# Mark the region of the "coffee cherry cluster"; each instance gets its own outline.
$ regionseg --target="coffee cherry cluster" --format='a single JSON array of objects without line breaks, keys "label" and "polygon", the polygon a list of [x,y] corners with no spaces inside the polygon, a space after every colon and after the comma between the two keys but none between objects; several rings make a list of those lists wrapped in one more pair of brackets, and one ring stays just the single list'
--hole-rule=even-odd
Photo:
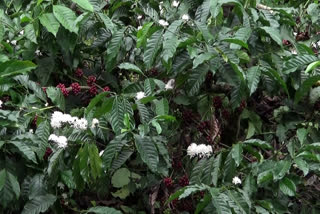
[{"label": "coffee cherry cluster", "polygon": [[149,69],[151,70],[149,71],[151,76],[158,76],[158,74],[159,74],[157,69],[155,68],[151,68],[153,69]]},{"label": "coffee cherry cluster", "polygon": [[83,76],[83,70],[81,68],[77,68],[75,72],[75,76],[79,78],[82,78]]},{"label": "coffee cherry cluster", "polygon": [[215,96],[213,99],[213,105],[215,108],[216,109],[220,109],[222,106],[222,100],[220,96]]},{"label": "coffee cherry cluster", "polygon": [[242,113],[242,111],[246,108],[247,104],[245,100],[242,100],[239,106],[236,110],[238,113]]},{"label": "coffee cherry cluster", "polygon": [[203,133],[205,133],[206,130],[210,130],[211,125],[210,127],[210,121],[204,121],[200,123],[198,127],[198,130]]},{"label": "coffee cherry cluster", "polygon": [[47,147],[47,148],[43,157],[44,160],[47,160],[48,158],[52,153],[53,152],[51,148]]},{"label": "coffee cherry cluster", "polygon": [[188,175],[186,175],[182,176],[179,180],[179,185],[183,187],[186,186],[190,185],[189,184],[189,180],[187,176]]},{"label": "coffee cherry cluster", "polygon": [[166,187],[169,188],[173,186],[173,182],[171,178],[169,177],[167,177],[163,179],[163,181]]},{"label": "coffee cherry cluster", "polygon": [[94,95],[98,94],[98,91],[96,86],[94,85],[92,86],[91,86],[89,90],[90,94],[94,96]]},{"label": "coffee cherry cluster", "polygon": [[230,112],[228,110],[224,109],[223,109],[221,113],[223,118],[227,121],[230,119]]},{"label": "coffee cherry cluster", "polygon": [[72,91],[76,96],[81,90],[79,83],[76,82],[71,84]]},{"label": "coffee cherry cluster", "polygon": [[109,91],[110,91],[110,88],[107,86],[106,85],[103,89],[104,92]]},{"label": "coffee cherry cluster", "polygon": [[61,91],[66,98],[69,94],[69,92],[66,88],[64,84],[60,83],[57,85],[57,88],[60,88]]},{"label": "coffee cherry cluster", "polygon": [[290,46],[292,44],[287,40],[283,39],[282,42],[283,45],[286,46]]},{"label": "coffee cherry cluster", "polygon": [[88,77],[87,81],[87,85],[91,87],[92,86],[93,86],[96,81],[96,77],[92,75]]},{"label": "coffee cherry cluster", "polygon": [[35,116],[32,122],[32,125],[36,126],[38,117],[38,115],[35,115]]}]

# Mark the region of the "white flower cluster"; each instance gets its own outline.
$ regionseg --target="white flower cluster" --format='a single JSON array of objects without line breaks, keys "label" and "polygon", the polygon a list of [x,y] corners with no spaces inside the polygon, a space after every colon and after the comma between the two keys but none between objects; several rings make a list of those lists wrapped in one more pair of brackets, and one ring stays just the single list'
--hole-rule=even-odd
[{"label": "white flower cluster", "polygon": [[78,117],[72,117],[71,115],[62,113],[62,112],[55,111],[52,115],[51,117],[51,121],[50,123],[53,128],[61,128],[64,124],[68,124],[77,129],[84,130],[86,130],[88,126],[88,121],[84,118],[79,119]]},{"label": "white flower cluster", "polygon": [[196,156],[199,156],[200,158],[205,157],[210,157],[213,151],[212,152],[212,147],[209,145],[202,144],[198,145],[194,143],[192,143],[187,149],[187,154],[192,158]]},{"label": "white flower cluster", "polygon": [[188,14],[185,14],[182,16],[182,20],[187,21],[190,19],[190,18]]},{"label": "white flower cluster", "polygon": [[8,40],[5,42],[10,43],[15,46],[17,45],[17,40],[11,40],[13,41]]},{"label": "white flower cluster", "polygon": [[240,184],[242,183],[240,178],[236,176],[232,179],[232,183],[235,184],[235,185]]},{"label": "white flower cluster", "polygon": [[1,99],[0,102],[0,108],[2,108],[3,101]]},{"label": "white flower cluster", "polygon": [[139,100],[145,97],[146,97],[144,92],[137,92],[136,97],[137,100]]},{"label": "white flower cluster", "polygon": [[161,20],[160,19],[158,23],[163,26],[165,27],[169,25],[170,24],[166,21],[162,19]]},{"label": "white flower cluster", "polygon": [[94,128],[99,125],[99,120],[97,118],[93,118],[91,127]]},{"label": "white flower cluster", "polygon": [[172,4],[173,7],[178,7],[180,3],[181,2],[177,1],[174,0]]},{"label": "white flower cluster", "polygon": [[165,86],[165,90],[170,90],[174,88],[175,84],[175,80],[174,79],[170,79]]},{"label": "white flower cluster", "polygon": [[49,141],[53,141],[53,142],[57,143],[59,149],[60,148],[66,148],[67,146],[67,138],[64,136],[58,136],[54,134],[51,134],[48,139]]}]

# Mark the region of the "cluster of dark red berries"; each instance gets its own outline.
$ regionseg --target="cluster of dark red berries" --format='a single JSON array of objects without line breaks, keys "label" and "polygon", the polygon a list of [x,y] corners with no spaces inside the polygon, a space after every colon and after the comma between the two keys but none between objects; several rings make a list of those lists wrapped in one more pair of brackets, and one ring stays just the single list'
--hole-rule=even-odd
[{"label": "cluster of dark red berries", "polygon": [[194,122],[195,117],[194,113],[190,110],[184,110],[182,113],[182,118],[184,123],[189,125]]},{"label": "cluster of dark red berries", "polygon": [[283,45],[286,46],[290,46],[291,45],[290,41],[283,39],[282,42]]},{"label": "cluster of dark red berries", "polygon": [[79,94],[80,90],[81,92],[80,84],[76,82],[71,84],[72,91],[75,95]]},{"label": "cluster of dark red berries", "polygon": [[310,37],[308,33],[308,31],[304,31],[306,32],[299,32],[296,36],[296,41],[305,41],[310,39]]},{"label": "cluster of dark red berries", "polygon": [[90,76],[88,76],[87,83],[87,85],[91,87],[92,86],[94,85],[96,81],[96,77],[92,75]]},{"label": "cluster of dark red berries", "polygon": [[35,116],[32,122],[32,125],[36,126],[38,117],[38,115],[35,115]]},{"label": "cluster of dark red berries", "polygon": [[222,108],[222,100],[220,96],[215,96],[213,99],[213,104],[214,108],[218,110],[218,109]]},{"label": "cluster of dark red berries", "polygon": [[175,169],[181,169],[182,167],[182,161],[177,159],[174,159],[172,162],[172,167]]},{"label": "cluster of dark red berries", "polygon": [[61,91],[66,98],[69,94],[69,92],[66,88],[64,84],[60,83],[57,85],[57,88],[60,88]]},{"label": "cluster of dark red berries", "polygon": [[230,119],[230,112],[227,110],[225,109],[224,108],[221,112],[223,118],[227,121]]},{"label": "cluster of dark red berries", "polygon": [[94,95],[98,94],[98,91],[96,86],[94,85],[92,85],[89,90],[90,94],[94,96]]},{"label": "cluster of dark red berries", "polygon": [[83,70],[81,68],[77,68],[75,72],[75,76],[79,78],[82,78],[83,76]]},{"label": "cluster of dark red berries", "polygon": [[167,188],[171,188],[173,185],[173,180],[169,177],[167,177],[163,179],[163,181],[164,183]]},{"label": "cluster of dark red berries", "polygon": [[103,88],[103,90],[104,92],[109,91],[110,91],[110,88],[107,86]]},{"label": "cluster of dark red berries", "polygon": [[179,185],[183,187],[190,185],[189,184],[189,180],[187,176],[188,175],[186,175],[182,176],[179,180]]},{"label": "cluster of dark red berries", "polygon": [[151,76],[158,76],[158,74],[159,74],[157,69],[155,68],[151,68],[153,69],[149,69],[151,70],[149,71]]},{"label": "cluster of dark red berries", "polygon": [[242,100],[238,108],[236,109],[238,113],[242,113],[242,112],[246,107],[247,105],[245,100]]},{"label": "cluster of dark red berries", "polygon": [[203,133],[205,133],[206,130],[210,130],[211,126],[210,125],[210,121],[202,121],[198,126],[198,130]]},{"label": "cluster of dark red berries", "polygon": [[44,160],[47,160],[48,158],[52,153],[53,152],[51,148],[47,147],[47,148],[43,157]]}]

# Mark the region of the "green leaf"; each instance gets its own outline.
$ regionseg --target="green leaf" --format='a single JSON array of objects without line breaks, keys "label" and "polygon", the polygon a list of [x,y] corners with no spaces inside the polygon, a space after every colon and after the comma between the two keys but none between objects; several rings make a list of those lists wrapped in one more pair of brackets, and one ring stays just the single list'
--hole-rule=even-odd
[{"label": "green leaf", "polygon": [[128,70],[133,71],[144,76],[145,76],[141,69],[137,66],[133,64],[126,62],[122,63],[117,67],[124,70]]},{"label": "green leaf", "polygon": [[228,198],[229,198],[228,202],[231,208],[232,207],[234,209],[235,213],[241,213],[245,214],[250,213],[250,208],[251,208],[249,204],[248,204],[246,199],[243,195],[238,192],[231,190],[227,190]]},{"label": "green leaf", "polygon": [[101,206],[95,206],[97,207],[93,207],[89,209],[86,213],[90,213],[91,211],[91,213],[102,214],[122,214],[122,212],[117,210],[113,208]]},{"label": "green leaf", "polygon": [[123,29],[120,29],[116,32],[113,34],[112,38],[107,47],[108,47],[106,57],[106,70],[109,72],[111,72],[117,63],[116,57],[117,57],[120,51],[121,44],[123,43],[123,39],[125,30],[125,28],[121,28]]},{"label": "green leaf", "polygon": [[146,96],[150,96],[152,95],[155,88],[155,83],[153,79],[149,78],[145,80],[144,83],[144,90],[146,94]]},{"label": "green leaf", "polygon": [[35,26],[31,23],[25,26],[25,34],[26,38],[27,38],[34,43],[38,44],[37,43],[37,39],[34,27]]},{"label": "green leaf", "polygon": [[27,159],[33,161],[31,162],[37,163],[35,152],[28,146],[26,142],[14,141],[9,141],[9,143],[14,145],[26,158],[27,156]]},{"label": "green leaf", "polygon": [[122,139],[123,137],[123,135],[119,135],[111,141],[109,143],[103,153],[101,159],[102,157],[102,162],[104,166],[105,169],[108,170],[110,169],[112,162],[114,159],[117,153],[119,153],[124,145],[128,142],[127,141]]},{"label": "green leaf", "polygon": [[89,1],[87,0],[71,0],[80,6],[82,8],[91,12],[93,12],[93,7]]},{"label": "green leaf", "polygon": [[292,58],[285,63],[284,73],[288,74],[297,70],[297,69],[301,69],[305,66],[309,65],[309,64],[314,62],[318,60],[318,58],[312,55],[299,55]]},{"label": "green leaf", "polygon": [[129,114],[129,116],[133,116],[133,111],[129,102],[127,99],[119,97],[116,97],[113,103],[111,114],[110,121],[112,128],[116,134],[120,134],[122,129],[125,128],[123,122],[124,120],[125,114]]},{"label": "green leaf", "polygon": [[291,162],[286,160],[280,160],[282,161],[277,161],[274,167],[273,168],[273,179],[275,180],[279,180],[283,178],[289,171],[291,167]]},{"label": "green leaf", "polygon": [[30,61],[23,61],[15,60],[11,60],[3,63],[0,63],[0,80],[3,78],[7,78],[10,76],[26,73],[36,68],[36,65]]},{"label": "green leaf", "polygon": [[136,147],[139,153],[141,158],[147,165],[151,171],[156,172],[158,163],[159,161],[159,155],[156,147],[155,144],[150,137],[142,137],[138,135],[135,135],[135,141]]},{"label": "green leaf", "polygon": [[206,61],[207,61],[214,57],[215,56],[211,53],[207,53],[209,52],[205,53],[199,55],[194,58],[193,63],[193,69],[197,68],[198,66]]},{"label": "green leaf", "polygon": [[50,87],[49,86],[46,90],[47,95],[57,107],[64,111],[65,107],[65,100],[63,95],[60,89],[58,88]]},{"label": "green leaf", "polygon": [[74,12],[70,9],[64,6],[60,5],[53,5],[53,13],[56,19],[60,22],[62,26],[71,32],[78,33],[78,28],[76,20],[77,18]]},{"label": "green leaf", "polygon": [[217,186],[220,173],[221,169],[219,168],[221,168],[222,160],[222,153],[218,154],[214,160],[213,165],[213,169],[211,175],[212,173],[212,181],[214,186]]},{"label": "green leaf", "polygon": [[232,214],[231,208],[229,206],[227,202],[230,200],[228,196],[226,194],[222,193],[220,193],[218,189],[215,188],[211,188],[210,190],[211,198],[212,196],[212,201],[213,205],[216,209],[217,214]]},{"label": "green leaf", "polygon": [[6,170],[4,169],[3,168],[0,172],[0,191],[1,191],[5,184],[6,178]]},{"label": "green leaf", "polygon": [[235,42],[237,42],[236,40],[233,45],[232,43],[230,46],[231,49],[240,49],[241,47],[241,46],[247,49],[248,49],[247,40],[250,38],[252,31],[250,27],[242,27],[244,28],[240,28],[235,34],[233,39],[235,39],[239,40],[243,43],[245,44],[239,44],[239,45]]},{"label": "green leaf", "polygon": [[25,205],[23,210],[21,214],[37,214],[42,213],[46,211],[53,205],[56,200],[56,196],[49,194],[45,194],[47,195],[43,195],[37,196],[30,201],[28,201]]},{"label": "green leaf", "polygon": [[303,97],[308,91],[309,93],[310,88],[318,81],[320,80],[320,75],[316,75],[318,76],[313,76],[308,78],[308,79],[304,81],[300,87],[296,92],[295,95],[295,100],[294,98],[295,103],[298,103]]},{"label": "green leaf", "polygon": [[305,177],[309,172],[309,166],[307,162],[301,158],[297,158],[293,161],[296,163],[298,168],[303,171]]},{"label": "green leaf", "polygon": [[281,191],[286,195],[291,196],[295,196],[296,190],[296,186],[294,182],[290,179],[285,177],[285,178],[281,180],[279,186]]},{"label": "green leaf", "polygon": [[110,93],[108,92],[103,92],[101,93],[100,93],[97,95],[92,99],[91,100],[89,104],[85,110],[85,115],[88,115],[91,110],[103,99]]},{"label": "green leaf", "polygon": [[18,199],[20,195],[20,188],[19,183],[14,175],[12,174],[8,171],[4,169],[2,171],[1,174],[2,179],[5,179],[4,184],[2,184],[2,188],[0,191],[0,204],[4,206],[5,207],[14,199]]},{"label": "green leaf", "polygon": [[50,158],[48,168],[48,174],[51,175],[56,167],[58,165],[59,161],[60,158],[63,153],[63,149],[58,149],[60,150],[55,151],[51,157]]},{"label": "green leaf", "polygon": [[143,25],[142,29],[139,30],[137,34],[137,48],[139,48],[143,45],[144,45],[147,39],[148,34],[150,29],[154,23],[152,22],[148,23],[147,23]]},{"label": "green leaf", "polygon": [[271,170],[267,170],[267,171],[262,172],[258,175],[257,180],[258,185],[271,181],[272,181],[273,177],[273,174]]},{"label": "green leaf", "polygon": [[320,61],[316,61],[308,65],[305,71],[305,73],[309,73],[314,70],[314,69],[320,65]]},{"label": "green leaf", "polygon": [[213,39],[213,37],[211,33],[209,31],[206,25],[206,24],[196,21],[195,22],[195,23],[197,27],[200,31],[202,34],[205,41],[207,42]]},{"label": "green leaf", "polygon": [[92,144],[87,144],[88,147],[89,161],[91,172],[92,177],[95,179],[101,176],[102,172],[102,163],[97,146],[95,144],[91,143]]},{"label": "green leaf", "polygon": [[247,43],[242,41],[242,40],[234,38],[229,38],[221,40],[229,43],[236,44],[242,46],[244,48],[249,49]]},{"label": "green leaf", "polygon": [[192,71],[188,79],[187,85],[188,93],[191,96],[197,95],[203,82],[205,81],[206,75],[209,70],[209,66],[205,64],[202,64]]},{"label": "green leaf", "polygon": [[251,140],[247,140],[243,142],[244,144],[256,146],[263,149],[272,149],[273,147],[268,143],[259,139],[249,139]]},{"label": "green leaf", "polygon": [[169,112],[169,104],[167,99],[166,98],[162,98],[162,99],[158,101],[159,100],[155,100],[156,112],[157,115],[167,115]]},{"label": "green leaf", "polygon": [[125,148],[122,149],[122,150],[116,157],[113,161],[112,163],[111,170],[115,170],[121,167],[130,157],[134,152],[134,150],[130,148],[130,149],[125,147]]},{"label": "green leaf", "polygon": [[129,184],[130,180],[130,171],[126,168],[120,168],[114,173],[111,179],[112,186],[118,188],[122,188],[124,186]]},{"label": "green leaf", "polygon": [[203,185],[197,185],[187,186],[187,188],[185,188],[183,192],[180,194],[178,198],[179,200],[185,198],[194,193],[202,191],[207,189],[208,188],[207,186],[202,184]]},{"label": "green leaf", "polygon": [[139,101],[141,100],[137,101],[136,100],[137,107],[139,111],[139,114],[141,122],[145,124],[149,122],[151,118],[151,115],[146,106]]},{"label": "green leaf", "polygon": [[59,29],[60,25],[58,21],[53,14],[54,13],[44,13],[46,14],[42,14],[39,18],[41,24],[51,33],[52,33],[55,37]]},{"label": "green leaf", "polygon": [[260,27],[260,29],[264,30],[264,32],[270,36],[279,46],[282,46],[282,40],[279,30],[272,27],[271,27],[263,26],[265,27]]},{"label": "green leaf", "polygon": [[152,34],[150,38],[147,42],[146,48],[144,54],[143,60],[146,66],[146,70],[147,68],[149,70],[152,66],[156,58],[157,54],[161,47],[163,35],[163,30],[158,30]]},{"label": "green leaf", "polygon": [[238,143],[234,145],[231,151],[232,155],[232,157],[234,160],[237,166],[239,166],[241,162],[243,157],[242,154],[243,150],[242,145],[241,143]]},{"label": "green leaf", "polygon": [[248,87],[250,91],[250,95],[251,95],[255,92],[258,87],[259,81],[260,81],[261,71],[259,67],[260,66],[255,66],[248,69],[247,77],[248,83]]},{"label": "green leaf", "polygon": [[163,42],[163,49],[162,56],[165,62],[168,63],[169,59],[171,59],[174,55],[179,44],[179,41],[177,36],[173,35],[171,37]]}]

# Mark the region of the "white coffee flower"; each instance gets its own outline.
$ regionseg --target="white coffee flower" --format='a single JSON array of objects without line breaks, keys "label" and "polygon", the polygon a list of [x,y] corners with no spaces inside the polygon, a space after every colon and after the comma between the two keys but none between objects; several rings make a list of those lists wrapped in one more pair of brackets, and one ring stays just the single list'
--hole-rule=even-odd
[{"label": "white coffee flower", "polygon": [[19,33],[20,35],[24,35],[24,30],[21,30]]},{"label": "white coffee flower", "polygon": [[239,184],[243,183],[242,182],[240,178],[236,176],[232,179],[232,183],[236,185]]},{"label": "white coffee flower", "polygon": [[140,19],[138,20],[142,19],[143,16],[142,15],[138,15],[137,19]]},{"label": "white coffee flower", "polygon": [[62,122],[64,118],[64,114],[61,112],[56,111],[52,114],[51,119],[50,125],[54,128],[61,128],[62,124],[63,126]]},{"label": "white coffee flower", "polygon": [[29,129],[29,133],[33,134],[34,133],[33,129]]},{"label": "white coffee flower", "polygon": [[291,49],[291,53],[294,55],[297,55],[297,50],[295,49]]},{"label": "white coffee flower", "polygon": [[7,43],[10,43],[10,40],[6,40]]},{"label": "white coffee flower", "polygon": [[146,97],[144,92],[137,92],[136,97],[137,100],[139,100],[145,97]]},{"label": "white coffee flower", "polygon": [[99,120],[97,118],[93,118],[91,127],[94,128],[99,125]]},{"label": "white coffee flower", "polygon": [[297,36],[297,32],[293,32],[293,35],[296,36]]},{"label": "white coffee flower", "polygon": [[173,7],[178,7],[180,3],[181,2],[177,1],[174,0],[172,4]]},{"label": "white coffee flower", "polygon": [[60,195],[64,198],[62,199],[67,199],[68,197],[66,193],[64,193]]},{"label": "white coffee flower", "polygon": [[102,156],[104,152],[104,150],[103,150],[99,152],[99,156]]},{"label": "white coffee flower", "polygon": [[59,182],[58,181],[57,185],[59,189],[63,190],[65,186],[63,183]]},{"label": "white coffee flower", "polygon": [[161,19],[161,21],[160,19],[158,23],[163,26],[165,27],[169,25],[170,24],[166,21]]},{"label": "white coffee flower", "polygon": [[167,90],[170,90],[174,88],[175,84],[175,80],[174,79],[170,79],[165,86],[166,91]]},{"label": "white coffee flower", "polygon": [[137,30],[138,28],[138,30],[142,29],[142,26],[138,26]]},{"label": "white coffee flower", "polygon": [[88,121],[84,118],[82,118],[77,120],[73,123],[73,127],[77,129],[84,130],[86,130],[88,126]]},{"label": "white coffee flower", "polygon": [[0,102],[0,108],[2,108],[3,101],[1,99]]},{"label": "white coffee flower", "polygon": [[38,56],[42,56],[42,52],[41,51],[37,49],[35,52],[36,55]]},{"label": "white coffee flower", "polygon": [[196,156],[199,156],[200,158],[205,157],[210,157],[213,151],[212,152],[212,147],[209,145],[202,144],[198,145],[194,143],[192,143],[187,149],[187,154],[192,158]]},{"label": "white coffee flower", "polygon": [[190,18],[188,14],[185,14],[182,16],[182,20],[187,21],[190,19]]},{"label": "white coffee flower", "polygon": [[12,40],[10,43],[15,46],[17,44],[17,40]]},{"label": "white coffee flower", "polygon": [[57,143],[58,148],[66,148],[67,146],[67,138],[64,136],[58,136],[54,134],[52,134],[50,135],[48,140]]},{"label": "white coffee flower", "polygon": [[46,107],[50,104],[47,103],[45,103],[45,107]]}]

